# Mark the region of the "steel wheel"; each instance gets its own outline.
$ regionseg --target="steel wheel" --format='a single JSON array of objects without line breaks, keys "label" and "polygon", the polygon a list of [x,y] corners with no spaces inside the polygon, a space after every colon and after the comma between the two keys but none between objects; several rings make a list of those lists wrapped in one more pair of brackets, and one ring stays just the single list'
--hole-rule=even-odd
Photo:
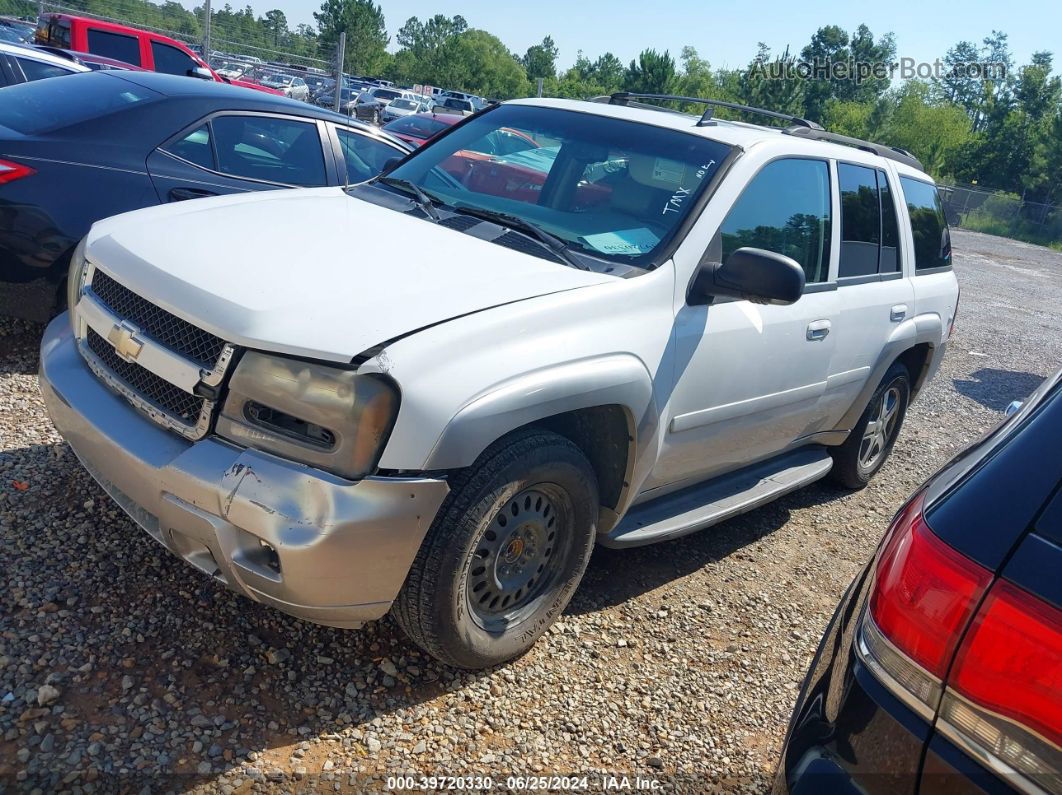
[{"label": "steel wheel", "polygon": [[473,619],[485,630],[497,631],[518,622],[535,609],[535,603],[554,581],[564,557],[564,548],[572,539],[569,527],[571,511],[564,493],[548,484],[540,484],[520,492],[510,499],[491,521],[476,543],[467,580],[466,597]]},{"label": "steel wheel", "polygon": [[882,393],[876,409],[867,424],[859,449],[858,462],[861,467],[868,470],[874,467],[885,452],[895,432],[900,414],[901,396],[899,387],[893,386]]}]

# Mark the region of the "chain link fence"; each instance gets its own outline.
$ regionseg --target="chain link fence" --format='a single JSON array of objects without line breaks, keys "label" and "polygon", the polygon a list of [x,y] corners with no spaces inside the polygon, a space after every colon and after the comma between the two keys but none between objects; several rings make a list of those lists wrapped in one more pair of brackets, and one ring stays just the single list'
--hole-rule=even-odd
[{"label": "chain link fence", "polygon": [[954,226],[1058,248],[1062,246],[1062,205],[1025,201],[1019,195],[988,190],[973,184],[940,184],[939,191],[949,223]]}]

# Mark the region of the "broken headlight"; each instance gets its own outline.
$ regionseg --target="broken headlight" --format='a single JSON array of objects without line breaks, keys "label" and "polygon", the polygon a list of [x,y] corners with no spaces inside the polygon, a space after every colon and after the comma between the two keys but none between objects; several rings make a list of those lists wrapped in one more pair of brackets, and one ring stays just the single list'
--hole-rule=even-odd
[{"label": "broken headlight", "polygon": [[232,376],[216,429],[219,435],[238,443],[310,465],[354,480],[371,473],[375,468],[396,418],[399,404],[399,390],[389,378],[375,374],[357,375],[353,370],[251,351],[244,354]]}]

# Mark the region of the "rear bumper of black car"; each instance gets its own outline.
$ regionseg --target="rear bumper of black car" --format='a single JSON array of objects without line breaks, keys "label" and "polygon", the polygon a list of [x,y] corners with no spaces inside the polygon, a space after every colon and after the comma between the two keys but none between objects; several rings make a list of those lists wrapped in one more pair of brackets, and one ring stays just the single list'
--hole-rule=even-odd
[{"label": "rear bumper of black car", "polygon": [[825,633],[795,707],[773,788],[774,795],[809,795],[813,793],[859,793],[899,795],[918,792],[921,756],[931,730],[929,723],[891,694],[856,656],[853,641],[866,600],[868,567],[857,576],[842,600]]}]

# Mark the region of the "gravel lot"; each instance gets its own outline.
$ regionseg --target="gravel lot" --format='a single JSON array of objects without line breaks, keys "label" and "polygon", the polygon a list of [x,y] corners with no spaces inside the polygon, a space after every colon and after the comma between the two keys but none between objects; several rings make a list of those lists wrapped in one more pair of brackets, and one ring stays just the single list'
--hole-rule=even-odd
[{"label": "gravel lot", "polygon": [[389,619],[355,633],[313,626],[234,596],[168,554],[120,512],[79,466],[44,414],[35,377],[39,327],[0,320],[0,560],[5,586],[0,597],[0,791],[140,789],[221,791],[382,788],[385,776],[397,773],[490,775],[502,783],[508,774],[583,773],[593,785],[603,772],[656,777],[692,791],[763,792],[770,780],[788,716],[810,657],[841,593],[870,554],[897,505],[933,470],[995,423],[1010,400],[1024,397],[1062,361],[1062,253],[960,230],[953,235],[962,299],[956,333],[940,374],[913,407],[892,458],[870,487],[856,495],[818,484],[733,521],[680,541],[629,551],[596,550],[584,584],[561,622],[525,658],[495,670],[474,675],[442,668],[413,648]]}]

